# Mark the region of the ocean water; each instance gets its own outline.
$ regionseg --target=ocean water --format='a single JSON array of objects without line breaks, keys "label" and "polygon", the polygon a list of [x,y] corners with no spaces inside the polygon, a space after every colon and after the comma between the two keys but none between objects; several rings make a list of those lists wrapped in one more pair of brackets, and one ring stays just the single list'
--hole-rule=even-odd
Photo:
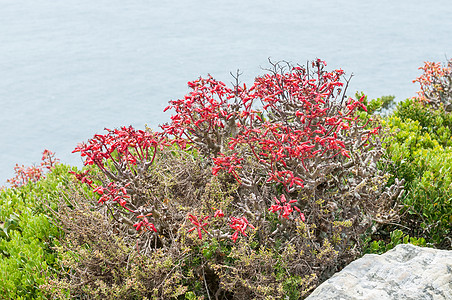
[{"label": "ocean water", "polygon": [[80,155],[71,153],[77,144],[108,128],[130,125],[140,128],[147,126],[155,129],[169,119],[170,113],[162,113],[169,100],[183,97],[187,91],[186,82],[209,73],[227,83],[233,81],[229,73],[239,69],[243,72],[242,81],[249,83],[268,66],[268,58],[302,64],[317,57],[327,61],[329,68],[343,68],[347,74],[354,74],[348,92],[350,96],[356,91],[362,91],[372,98],[394,94],[397,101],[414,96],[418,86],[411,81],[421,74],[418,68],[426,61],[444,61],[452,56],[452,0],[424,1],[403,0],[395,1],[331,0],[325,1],[277,0],[223,1],[170,1],[136,0],[132,1],[100,0],[95,1],[79,0],[52,1],[48,0],[0,0],[0,185],[13,175],[13,168],[16,163],[28,165],[38,164],[43,150],[50,149],[65,163],[81,166]]}]

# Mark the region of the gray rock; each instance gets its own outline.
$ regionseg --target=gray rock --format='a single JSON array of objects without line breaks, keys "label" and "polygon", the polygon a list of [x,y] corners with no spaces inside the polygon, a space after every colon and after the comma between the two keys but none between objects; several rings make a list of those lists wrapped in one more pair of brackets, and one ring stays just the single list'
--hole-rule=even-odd
[{"label": "gray rock", "polygon": [[398,246],[382,255],[368,254],[353,262],[319,286],[306,300],[325,300],[329,299],[340,300],[376,299],[419,300],[431,299],[435,300],[452,299],[452,251],[418,247],[410,244],[403,244]]}]

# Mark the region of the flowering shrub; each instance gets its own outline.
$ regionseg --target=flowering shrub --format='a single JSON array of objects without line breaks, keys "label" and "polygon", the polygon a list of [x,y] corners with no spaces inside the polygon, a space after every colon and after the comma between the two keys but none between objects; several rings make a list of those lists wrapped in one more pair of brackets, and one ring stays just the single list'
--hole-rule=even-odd
[{"label": "flowering shrub", "polygon": [[[249,88],[236,77],[236,85],[230,88],[210,76],[187,83],[192,91],[182,99],[170,101],[168,108],[175,111],[170,123],[162,125],[163,133],[136,130],[131,127],[107,131],[106,135],[96,135],[88,143],[79,145],[74,151],[85,157],[85,165],[98,167],[74,175],[98,195],[96,201],[112,233],[117,232],[125,243],[149,258],[164,252],[175,264],[174,268],[149,286],[149,295],[167,296],[172,279],[176,282],[171,292],[176,297],[188,291],[192,294],[232,299],[282,297],[290,292],[293,299],[304,296],[321,281],[360,254],[360,236],[374,221],[379,223],[390,222],[396,213],[394,209],[404,183],[396,180],[393,186],[385,188],[388,176],[376,166],[382,162],[381,131],[380,125],[368,117],[363,118],[365,96],[355,99],[344,96],[343,70],[325,71],[326,62],[318,60],[306,67],[273,62],[268,73],[258,78]],[[85,274],[73,275],[74,292],[80,291],[76,287],[98,273],[97,267],[76,263],[75,269],[85,270]],[[67,217],[59,217],[69,232],[76,230]],[[88,243],[97,250],[96,236],[92,235]],[[87,253],[85,257],[90,262],[94,257]],[[76,228],[83,228],[84,224],[81,219]],[[249,263],[256,259],[261,264]],[[109,259],[99,258],[107,264]],[[100,288],[106,281],[92,289]],[[112,281],[120,284],[115,276]]]},{"label": "flowering shrub", "polygon": [[152,207],[149,212],[143,206],[147,201],[146,194],[148,175],[148,169],[153,163],[159,149],[163,149],[165,141],[161,134],[148,131],[136,130],[130,126],[112,130],[108,129],[105,135],[97,134],[86,143],[79,144],[73,152],[80,152],[81,156],[86,158],[84,162],[85,166],[96,165],[104,176],[97,185],[89,176],[89,170],[79,173],[73,173],[77,179],[88,184],[100,196],[97,203],[109,206],[116,203],[134,216],[125,219],[127,223],[136,222],[132,225],[138,230],[148,228],[156,231],[154,225],[147,220],[153,214],[155,219],[163,213],[155,211],[161,207]]},{"label": "flowering shrub", "polygon": [[303,214],[314,220],[318,219],[312,204],[320,201],[341,212],[341,219],[353,219],[356,225],[363,220],[362,209],[371,215],[390,210],[389,206],[400,195],[402,183],[397,181],[397,186],[382,193],[380,188],[388,178],[376,166],[383,152],[379,138],[380,127],[369,119],[360,118],[359,109],[366,111],[364,94],[358,99],[346,98],[341,89],[344,85],[340,80],[344,73],[342,70],[324,71],[325,62],[317,60],[312,63],[311,69],[279,63],[274,64],[267,74],[257,78],[250,88],[237,84],[232,88],[227,88],[225,84],[210,77],[206,79],[201,78],[188,84],[192,91],[182,99],[171,101],[167,109],[174,109],[176,114],[171,117],[172,122],[162,126],[166,134],[174,136],[173,143],[178,143],[183,147],[190,145],[196,147],[201,153],[213,159],[212,174],[217,175],[221,170],[231,174],[241,186],[253,195],[252,205],[242,209],[252,220],[266,211],[270,204],[259,191],[265,183],[281,185],[285,192],[298,198],[285,206],[287,211],[294,209],[301,213],[301,209],[313,210]]},{"label": "flowering shrub", "polygon": [[42,161],[40,166],[33,166],[25,167],[24,165],[20,166],[18,164],[14,167],[15,175],[12,179],[7,179],[7,183],[9,183],[12,188],[16,188],[25,185],[29,182],[36,182],[43,178],[46,170],[51,170],[59,161],[59,159],[55,158],[55,154],[45,148],[42,155]]},{"label": "flowering shrub", "polygon": [[[331,72],[324,71],[325,62],[318,60],[313,63],[314,71],[299,67],[285,66],[275,64],[269,74],[256,79],[255,84],[250,88],[238,85],[231,89],[210,77],[206,79],[201,78],[188,84],[193,91],[183,99],[171,101],[167,109],[173,108],[177,113],[171,117],[172,122],[162,126],[166,134],[175,136],[173,141],[185,146],[189,144],[195,146],[202,152],[212,157],[214,162],[213,175],[217,174],[221,169],[230,173],[243,185],[249,187],[262,178],[262,172],[252,172],[253,176],[241,165],[245,157],[251,157],[267,174],[266,181],[282,183],[289,192],[302,189],[311,191],[322,182],[318,177],[326,178],[336,167],[333,161],[363,155],[361,148],[373,148],[373,136],[378,135],[379,127],[364,129],[367,124],[360,124],[360,119],[356,112],[358,108],[366,110],[362,102],[364,96],[358,100],[346,99],[337,88],[344,85],[339,81],[344,71],[338,70]],[[254,108],[258,102],[263,106],[261,110]],[[369,152],[376,156],[377,148]],[[241,154],[237,151],[249,151]],[[371,160],[371,156],[363,159]]]},{"label": "flowering shrub", "polygon": [[418,93],[418,98],[419,100],[430,104],[433,108],[438,109],[442,104],[444,109],[449,112],[452,111],[452,60],[449,60],[444,67],[440,63],[432,62],[425,62],[425,66],[418,68],[424,72],[420,77],[416,78],[413,82],[419,82],[421,90]]}]

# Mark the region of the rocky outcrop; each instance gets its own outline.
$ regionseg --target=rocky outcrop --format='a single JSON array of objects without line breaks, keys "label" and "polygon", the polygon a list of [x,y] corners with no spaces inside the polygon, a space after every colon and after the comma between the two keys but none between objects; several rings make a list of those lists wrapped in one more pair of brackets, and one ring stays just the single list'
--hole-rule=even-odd
[{"label": "rocky outcrop", "polygon": [[417,247],[410,244],[402,244],[382,255],[369,254],[353,262],[322,284],[309,296],[306,300],[353,300],[363,299],[370,300],[374,299],[383,300],[387,299],[408,300],[420,300],[431,299],[435,300],[452,299],[452,251],[441,250]]}]

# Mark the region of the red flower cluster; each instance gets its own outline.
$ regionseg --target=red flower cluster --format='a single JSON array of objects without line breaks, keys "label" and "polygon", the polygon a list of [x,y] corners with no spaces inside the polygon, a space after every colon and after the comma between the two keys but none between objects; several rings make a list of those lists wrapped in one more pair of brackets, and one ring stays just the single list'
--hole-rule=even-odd
[{"label": "red flower cluster", "polygon": [[157,147],[163,147],[164,143],[161,134],[142,130],[136,130],[131,126],[113,130],[105,129],[109,133],[105,135],[96,134],[93,139],[90,139],[87,144],[83,143],[78,145],[72,153],[80,152],[81,156],[86,158],[84,162],[85,165],[97,165],[101,170],[105,171],[105,161],[110,159],[118,169],[124,169],[119,166],[123,163],[130,167],[134,166],[139,162],[145,163],[146,166],[151,165],[156,154]]},{"label": "red flower cluster", "polygon": [[197,230],[199,239],[202,239],[202,230],[207,233],[208,233],[206,229],[204,227],[210,224],[206,222],[202,223],[209,218],[209,216],[201,217],[200,216],[198,221],[198,217],[195,216],[190,214],[189,213],[188,219],[189,217],[189,221],[195,226],[189,230],[187,231],[190,232],[191,232],[195,230],[196,229]]},{"label": "red flower cluster", "polygon": [[152,213],[150,213],[146,215],[140,215],[136,217],[142,220],[133,225],[136,229],[138,231],[143,228],[144,229],[152,230],[155,232],[157,232],[157,230],[154,225],[153,223],[149,222],[148,218],[147,217],[152,215]]},{"label": "red flower cluster", "polygon": [[[161,134],[148,131],[136,130],[132,126],[113,130],[105,129],[108,133],[104,135],[97,134],[85,144],[79,144],[73,152],[80,152],[82,157],[85,157],[84,165],[96,165],[111,180],[108,184],[95,186],[92,181],[88,176],[88,169],[82,173],[69,172],[75,175],[77,179],[89,185],[93,190],[101,196],[98,201],[99,204],[103,204],[109,201],[115,202],[128,211],[133,213],[143,220],[135,224],[138,231],[142,226],[156,231],[155,226],[147,220],[146,216],[143,216],[137,211],[129,207],[133,207],[132,203],[128,202],[129,196],[127,192],[127,187],[132,183],[133,179],[138,177],[145,178],[147,169],[152,165],[158,150],[163,148],[166,144],[164,138]],[[124,183],[125,178],[128,182]]]},{"label": "red flower cluster", "polygon": [[237,158],[237,153],[234,154],[230,156],[226,156],[221,153],[220,152],[220,157],[214,158],[213,159],[215,166],[212,170],[212,174],[215,175],[217,174],[219,170],[227,170],[228,173],[232,173],[232,174],[236,179],[239,183],[241,181],[240,180],[236,170],[241,168],[243,167],[239,165],[243,159],[244,158]]},{"label": "red flower cluster", "polygon": [[452,60],[447,61],[447,66],[444,66],[440,63],[430,62],[425,62],[424,66],[419,68],[421,70],[424,72],[420,77],[416,78],[413,82],[419,82],[421,89],[418,93],[418,99],[425,102],[429,102],[436,99],[441,100],[444,96],[448,97],[447,93],[450,92],[451,83],[450,79],[452,75]]},{"label": "red flower cluster", "polygon": [[16,188],[25,185],[29,182],[36,182],[44,177],[44,169],[51,170],[60,160],[55,158],[55,154],[50,151],[46,149],[43,152],[41,166],[29,166],[31,167],[19,166],[18,164],[14,167],[15,175],[12,179],[7,179],[7,183],[11,184],[11,187]]},{"label": "red flower cluster", "polygon": [[222,210],[220,209],[218,210],[216,210],[214,214],[214,218],[215,216],[216,218],[218,217],[222,218],[220,217],[224,217],[224,214]]},{"label": "red flower cluster", "polygon": [[304,215],[297,206],[290,205],[297,202],[297,200],[290,200],[288,203],[285,195],[281,195],[281,199],[280,200],[275,197],[276,204],[272,205],[268,210],[274,213],[278,212],[279,210],[279,217],[289,219],[290,214],[295,210],[298,212],[300,217],[303,222],[305,221],[305,217]]},{"label": "red flower cluster", "polygon": [[196,143],[196,137],[200,137],[200,132],[204,136],[208,136],[218,131],[219,128],[224,128],[227,122],[233,115],[230,111],[231,106],[227,101],[234,97],[234,91],[226,87],[223,82],[214,80],[210,74],[207,79],[202,78],[188,83],[189,88],[193,90],[181,100],[171,100],[170,105],[163,110],[175,109],[176,114],[171,117],[171,124],[161,125],[165,133],[176,138],[172,141],[179,143],[183,148],[187,142],[184,138],[188,139],[189,143]]},{"label": "red flower cluster", "polygon": [[82,181],[80,182],[85,183],[89,186],[94,189],[93,182],[92,180],[87,177],[89,172],[89,170],[85,170],[84,172],[78,173],[77,173],[73,171],[69,171],[69,173],[74,175],[75,176],[77,180]]},{"label": "red flower cluster", "polygon": [[241,218],[237,218],[233,217],[230,218],[230,227],[236,231],[232,234],[231,238],[235,243],[237,239],[240,232],[242,234],[246,237],[246,233],[245,231],[248,226],[252,228],[252,229],[256,229],[255,228],[252,224],[250,224],[246,218],[247,217],[242,216]]},{"label": "red flower cluster", "polygon": [[[248,222],[248,221],[244,216],[240,218],[232,217],[230,218],[229,223],[230,228],[234,229],[236,231],[232,234],[231,238],[233,242],[236,242],[240,233],[246,236],[246,230],[248,226],[254,229],[256,228]],[[190,232],[197,230],[198,235],[199,239],[202,239],[202,231],[208,233],[205,227],[209,225],[209,223],[205,221],[211,217],[209,216],[201,217],[197,217],[189,213],[188,217],[189,221],[195,226],[187,231]],[[224,217],[224,212],[220,209],[215,211],[214,217]]]},{"label": "red flower cluster", "polygon": [[[342,138],[351,127],[360,121],[355,112],[359,109],[367,110],[363,103],[364,97],[358,100],[349,98],[343,106],[339,98],[341,91],[335,91],[344,85],[340,80],[344,73],[341,69],[330,72],[324,71],[325,62],[317,60],[312,63],[313,73],[303,67],[293,67],[287,72],[275,72],[256,78],[254,85],[250,89],[237,85],[233,90],[225,87],[224,83],[215,80],[210,76],[206,79],[201,78],[188,84],[192,91],[184,99],[173,101],[166,109],[174,109],[176,114],[171,117],[172,123],[162,126],[166,134],[173,135],[180,144],[188,143],[214,156],[213,174],[217,174],[220,169],[232,174],[241,184],[241,175],[239,171],[243,158],[237,157],[237,153],[226,155],[225,146],[228,142],[230,150],[235,150],[238,145],[246,145],[260,164],[269,171],[268,181],[280,182],[287,187],[299,186],[303,188],[303,180],[299,170],[300,166],[307,172],[306,160],[313,160],[317,157],[333,158],[339,155],[350,158],[350,154]],[[259,101],[262,105],[262,111],[253,109]]]},{"label": "red flower cluster", "polygon": [[12,179],[7,179],[7,183],[8,183],[12,186],[10,187],[16,188],[25,185],[29,182],[36,182],[42,178],[43,174],[42,169],[39,167],[33,166],[27,167],[16,164],[14,168],[15,175]]},{"label": "red flower cluster", "polygon": [[110,182],[107,186],[106,188],[102,186],[97,186],[93,191],[99,194],[100,195],[102,195],[98,201],[98,203],[103,204],[108,201],[116,202],[117,203],[121,206],[127,210],[131,211],[129,212],[134,212],[134,211],[126,207],[127,202],[125,199],[131,198],[130,197],[127,193],[126,187],[130,185],[128,184],[127,184],[123,187],[118,187],[116,183],[114,182]]}]

